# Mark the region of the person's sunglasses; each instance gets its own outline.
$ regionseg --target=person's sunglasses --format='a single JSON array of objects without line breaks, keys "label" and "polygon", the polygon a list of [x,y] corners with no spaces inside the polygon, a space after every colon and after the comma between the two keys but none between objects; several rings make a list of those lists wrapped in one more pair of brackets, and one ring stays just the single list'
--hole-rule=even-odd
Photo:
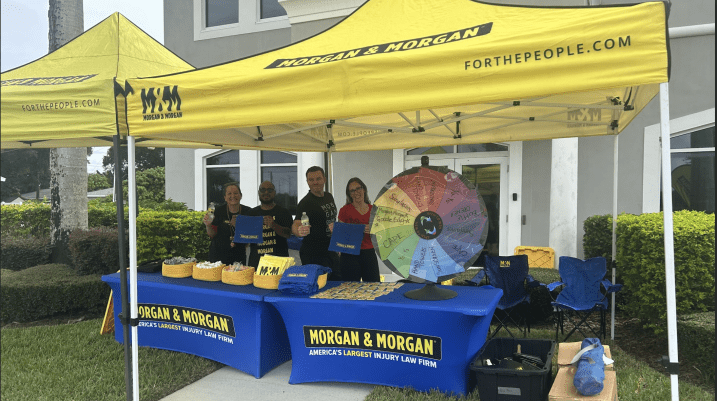
[{"label": "person's sunglasses", "polygon": [[262,193],[272,193],[276,190],[273,188],[259,188],[259,192]]}]

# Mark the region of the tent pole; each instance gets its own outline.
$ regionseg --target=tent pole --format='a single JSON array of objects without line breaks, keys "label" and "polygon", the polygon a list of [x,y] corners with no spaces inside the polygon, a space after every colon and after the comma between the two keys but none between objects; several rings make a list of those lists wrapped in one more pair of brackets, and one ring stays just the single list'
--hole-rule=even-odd
[{"label": "tent pole", "polygon": [[[129,310],[129,305],[127,283],[125,244],[124,207],[123,203],[120,148],[120,139],[119,135],[113,135],[114,155],[114,193],[116,204],[117,214],[120,276],[121,304],[122,315],[126,317]],[[125,374],[126,395],[128,401],[132,399],[132,378],[131,374],[132,358],[131,344],[129,340],[130,330],[126,320],[122,324],[124,344]]]},{"label": "tent pole", "polygon": [[[136,187],[135,164],[135,140],[133,136],[128,136],[128,189],[130,240],[130,301],[131,319],[135,322],[138,316],[137,293],[137,256],[136,227],[137,207]],[[132,341],[133,387],[134,400],[139,401],[138,353],[138,329],[135,324],[131,328]]]},{"label": "tent pole", "polygon": [[678,361],[678,348],[676,321],[675,269],[674,262],[673,218],[670,139],[669,98],[668,83],[660,83],[660,118],[662,170],[662,189],[665,263],[667,316],[669,363],[668,371],[670,372],[672,400],[679,400],[677,367]]},{"label": "tent pole", "polygon": [[[612,263],[611,261],[612,269],[612,284],[614,285],[616,281],[616,237],[617,215],[618,185],[618,164],[619,159],[618,144],[618,135],[614,135],[614,159],[613,168],[614,172],[613,181],[613,189],[612,234]],[[615,322],[615,295],[614,291],[611,295],[611,340],[614,340]]]},{"label": "tent pole", "polygon": [[328,188],[328,192],[333,194],[333,171],[332,152],[330,148],[327,153],[327,162]]},{"label": "tent pole", "polygon": [[333,124],[329,124],[326,128],[327,129],[327,133],[329,140],[329,144],[327,154],[328,192],[333,194],[333,181],[334,183],[333,170],[332,152],[333,142]]}]

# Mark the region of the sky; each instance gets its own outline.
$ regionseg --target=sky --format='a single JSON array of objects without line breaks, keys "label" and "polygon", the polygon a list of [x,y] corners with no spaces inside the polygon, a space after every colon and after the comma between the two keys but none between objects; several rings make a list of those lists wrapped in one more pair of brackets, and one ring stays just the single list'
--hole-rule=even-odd
[{"label": "sky", "polygon": [[[1,71],[6,71],[23,65],[42,57],[48,53],[48,18],[49,0],[1,0],[0,21],[0,37],[1,45],[0,54]],[[119,12],[160,43],[164,43],[163,38],[163,0],[83,0],[84,29],[88,30],[115,12]],[[93,152],[88,165],[88,173],[93,173],[98,170],[102,171],[102,159],[107,151],[107,147],[93,148]]]}]

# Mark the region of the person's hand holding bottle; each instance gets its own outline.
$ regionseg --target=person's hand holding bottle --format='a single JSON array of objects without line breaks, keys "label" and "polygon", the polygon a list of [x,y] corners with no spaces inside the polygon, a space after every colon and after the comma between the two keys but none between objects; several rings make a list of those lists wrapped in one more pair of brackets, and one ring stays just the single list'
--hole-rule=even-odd
[{"label": "person's hand holding bottle", "polygon": [[304,237],[310,233],[310,227],[309,219],[305,212],[303,212],[301,219],[301,224],[297,229],[299,236],[300,237]]}]

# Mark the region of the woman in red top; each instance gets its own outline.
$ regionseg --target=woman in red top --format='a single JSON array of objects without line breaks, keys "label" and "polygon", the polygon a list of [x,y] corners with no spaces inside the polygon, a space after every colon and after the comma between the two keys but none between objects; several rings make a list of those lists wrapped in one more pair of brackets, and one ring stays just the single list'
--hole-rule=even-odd
[{"label": "woman in red top", "polygon": [[377,257],[375,253],[369,232],[369,227],[370,213],[372,206],[369,201],[365,184],[358,178],[354,177],[349,180],[347,184],[346,191],[347,200],[345,205],[340,210],[338,216],[338,221],[353,224],[365,224],[364,236],[359,255],[353,255],[342,252],[340,258],[340,263],[343,280],[348,281],[379,282],[380,278]]}]

